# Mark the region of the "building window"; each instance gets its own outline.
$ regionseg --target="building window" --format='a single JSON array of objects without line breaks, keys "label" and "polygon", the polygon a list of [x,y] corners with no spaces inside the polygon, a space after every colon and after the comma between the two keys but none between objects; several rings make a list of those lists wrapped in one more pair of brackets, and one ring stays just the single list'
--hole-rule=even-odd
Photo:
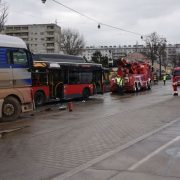
[{"label": "building window", "polygon": [[54,32],[47,32],[47,35],[54,35]]},{"label": "building window", "polygon": [[54,43],[47,43],[47,47],[54,47]]},{"label": "building window", "polygon": [[22,28],[18,27],[14,27],[14,30],[20,30]]},{"label": "building window", "polygon": [[54,53],[54,49],[49,49],[48,48],[47,53]]},{"label": "building window", "polygon": [[22,27],[22,30],[28,30],[28,27]]},{"label": "building window", "polygon": [[47,29],[54,29],[54,26],[47,26]]},{"label": "building window", "polygon": [[49,41],[54,41],[54,37],[47,37],[46,40]]}]

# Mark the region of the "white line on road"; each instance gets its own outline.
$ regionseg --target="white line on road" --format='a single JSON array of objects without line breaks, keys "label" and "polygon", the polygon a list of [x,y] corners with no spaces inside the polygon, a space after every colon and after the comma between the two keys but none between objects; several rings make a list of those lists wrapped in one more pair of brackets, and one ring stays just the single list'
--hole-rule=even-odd
[{"label": "white line on road", "polygon": [[65,180],[65,179],[74,175],[84,170],[101,161],[106,159],[111,156],[123,150],[128,148],[133,145],[151,136],[154,134],[159,132],[168,127],[169,127],[177,122],[179,122],[180,121],[180,117],[178,117],[178,118],[168,123],[163,126],[139,137],[138,138],[133,140],[110,151],[90,161],[86,162],[86,163],[79,166],[75,168],[70,170],[71,171],[66,172],[63,174],[57,175],[53,178],[50,180]]},{"label": "white line on road", "polygon": [[166,148],[175,142],[179,140],[180,140],[180,136],[177,136],[177,137],[173,139],[159,148],[148,155],[144,158],[133,165],[129,168],[128,169],[129,171],[133,171],[134,170],[144,163],[145,162],[147,161],[154,156],[160,152],[164,149]]}]

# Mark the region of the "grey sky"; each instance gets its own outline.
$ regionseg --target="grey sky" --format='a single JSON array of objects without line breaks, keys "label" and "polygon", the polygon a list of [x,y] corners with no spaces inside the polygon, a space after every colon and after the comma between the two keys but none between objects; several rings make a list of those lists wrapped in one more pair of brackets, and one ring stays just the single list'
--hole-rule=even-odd
[{"label": "grey sky", "polygon": [[[95,19],[100,22],[142,34],[148,34],[155,31],[162,36],[167,38],[168,43],[180,43],[180,0],[56,0],[65,5]],[[9,7],[9,14],[7,24],[25,24],[48,23],[53,23],[57,20],[58,25],[64,28],[69,28],[77,30],[84,36],[87,45],[126,45],[138,43],[141,44],[143,43],[139,36],[129,33],[103,26],[99,30],[97,27],[98,24],[67,9],[62,6],[57,4],[51,0],[49,0],[44,4],[39,0],[3,0],[6,1]]]}]

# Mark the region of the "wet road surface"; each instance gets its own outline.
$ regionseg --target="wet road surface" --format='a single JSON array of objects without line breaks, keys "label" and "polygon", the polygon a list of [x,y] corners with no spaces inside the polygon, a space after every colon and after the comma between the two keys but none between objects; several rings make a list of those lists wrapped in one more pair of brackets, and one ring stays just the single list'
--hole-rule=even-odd
[{"label": "wet road surface", "polygon": [[4,133],[0,141],[0,162],[1,160],[0,173],[1,179],[50,179],[59,175],[67,172],[99,156],[112,150],[117,147],[158,128],[180,116],[179,105],[179,97],[173,97],[170,82],[165,86],[160,85],[153,86],[152,90],[135,94],[128,94],[124,96],[112,95],[108,93],[102,96],[98,95],[85,102],[78,101],[74,102],[73,112],[63,111],[58,110],[59,104],[46,106],[39,109],[34,114],[24,115],[17,122],[0,124],[0,131],[11,129],[23,128],[9,133]]}]

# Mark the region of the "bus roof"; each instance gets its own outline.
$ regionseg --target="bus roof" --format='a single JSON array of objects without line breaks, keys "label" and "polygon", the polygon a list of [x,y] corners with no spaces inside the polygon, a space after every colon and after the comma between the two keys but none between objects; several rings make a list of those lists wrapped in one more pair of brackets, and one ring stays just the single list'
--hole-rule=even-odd
[{"label": "bus roof", "polygon": [[12,36],[4,35],[1,34],[0,37],[0,47],[10,47],[19,48],[23,48],[27,49],[27,47],[24,41],[20,38]]},{"label": "bus roof", "polygon": [[91,63],[80,63],[64,62],[57,62],[41,61],[34,61],[34,65],[32,66],[39,68],[37,67],[41,68],[45,68],[43,67],[50,68],[60,68],[62,66],[77,67],[92,68],[102,68],[102,65],[101,64]]},{"label": "bus roof", "polygon": [[34,55],[33,59],[37,61],[41,61],[56,62],[66,62],[81,63],[85,63],[85,61],[82,57],[70,55],[58,54],[34,54]]}]

